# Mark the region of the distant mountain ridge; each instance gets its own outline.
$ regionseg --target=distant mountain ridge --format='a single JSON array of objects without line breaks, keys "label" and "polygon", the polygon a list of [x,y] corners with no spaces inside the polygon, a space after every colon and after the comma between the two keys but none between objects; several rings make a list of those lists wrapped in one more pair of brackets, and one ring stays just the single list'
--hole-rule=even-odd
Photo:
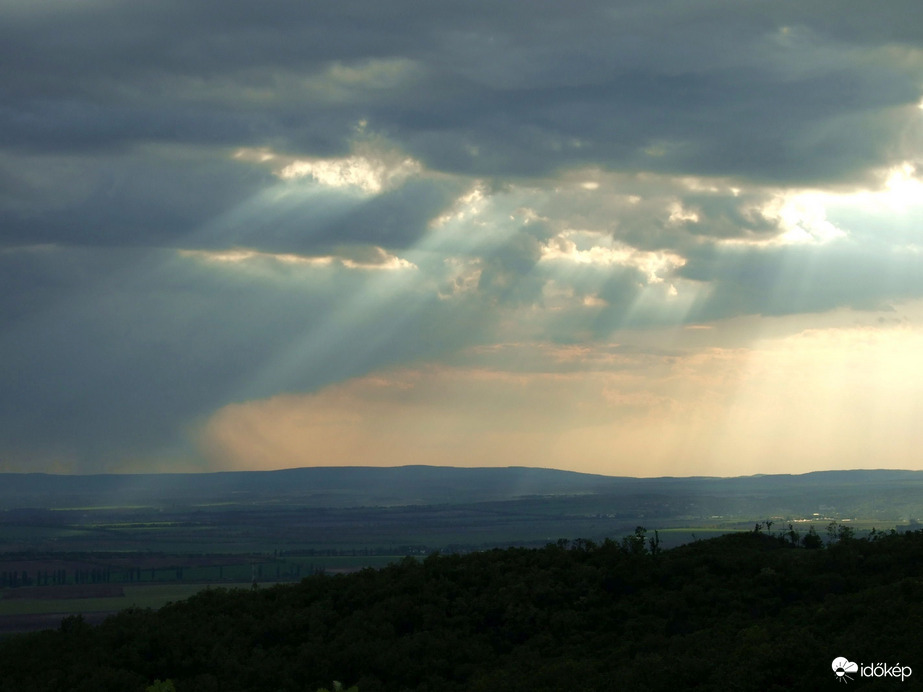
[{"label": "distant mountain ridge", "polygon": [[782,474],[723,478],[719,477],[675,477],[643,478],[600,475],[553,469],[517,466],[503,467],[449,467],[412,465],[396,467],[307,467],[267,471],[232,471],[201,473],[61,475],[37,473],[0,473],[0,508],[96,506],[109,503],[241,502],[249,498],[259,502],[270,499],[318,507],[381,506],[491,502],[539,496],[553,497],[591,495],[622,496],[652,495],[729,496],[751,495],[758,496],[811,492],[822,502],[824,496],[866,494],[894,490],[923,489],[923,471],[899,470],[857,470],[819,471],[798,475]]}]

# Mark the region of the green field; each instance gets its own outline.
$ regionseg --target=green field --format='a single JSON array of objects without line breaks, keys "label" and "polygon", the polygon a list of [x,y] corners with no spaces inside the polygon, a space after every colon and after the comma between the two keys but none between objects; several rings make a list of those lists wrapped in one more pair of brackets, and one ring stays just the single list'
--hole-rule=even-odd
[{"label": "green field", "polygon": [[[0,616],[11,629],[54,627],[57,614],[108,613],[135,606],[156,608],[169,601],[181,600],[209,585],[217,587],[296,581],[319,572],[334,573],[381,567],[407,556],[422,557],[435,552],[460,554],[512,546],[540,548],[561,540],[622,541],[641,525],[662,550],[727,533],[752,532],[756,523],[774,536],[804,537],[811,528],[827,543],[829,523],[835,520],[861,537],[874,527],[880,531],[918,528],[914,517],[923,516],[923,476],[908,476],[906,472],[853,472],[813,477],[759,477],[736,479],[597,479],[598,491],[587,491],[589,480],[557,476],[546,482],[540,470],[498,470],[508,486],[495,484],[496,473],[408,467],[382,471],[364,470],[354,478],[349,471],[299,470],[317,476],[311,483],[288,477],[249,475],[224,488],[231,476],[185,479],[181,493],[163,491],[146,504],[141,486],[121,495],[108,479],[70,479],[66,491],[48,493],[49,479],[11,478],[21,485],[19,493],[0,486],[0,556]],[[382,473],[402,479],[376,482],[373,493],[368,476]],[[10,599],[10,592],[26,588],[61,589],[54,593],[19,591]],[[527,476],[534,494],[520,494]],[[389,489],[387,498],[378,497],[382,487]],[[202,483],[194,493],[189,483]]]}]

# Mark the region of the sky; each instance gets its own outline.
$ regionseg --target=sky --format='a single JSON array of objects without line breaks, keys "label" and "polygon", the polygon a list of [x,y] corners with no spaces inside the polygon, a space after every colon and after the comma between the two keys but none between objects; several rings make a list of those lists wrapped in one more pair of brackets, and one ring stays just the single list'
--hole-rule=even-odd
[{"label": "sky", "polygon": [[0,0],[0,471],[65,473],[207,471],[353,465],[535,466],[629,476],[729,476],[858,468],[923,468],[923,130],[923,9],[918,0],[817,0],[483,1]]}]

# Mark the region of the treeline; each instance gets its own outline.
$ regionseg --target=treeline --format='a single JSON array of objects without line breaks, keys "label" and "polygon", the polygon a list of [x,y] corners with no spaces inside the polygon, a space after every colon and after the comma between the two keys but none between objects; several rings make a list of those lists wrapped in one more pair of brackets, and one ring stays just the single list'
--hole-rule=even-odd
[{"label": "treeline", "polygon": [[[403,545],[374,548],[370,547],[364,548],[303,548],[283,550],[274,550],[273,555],[280,557],[362,557],[381,556],[410,555],[423,555],[428,554],[434,550],[426,545]],[[465,546],[459,546],[457,551],[452,545],[452,552],[465,552]]]},{"label": "treeline", "polygon": [[830,662],[841,656],[858,663],[883,662],[911,666],[910,688],[923,673],[923,639],[918,634],[923,615],[923,531],[876,533],[866,539],[835,529],[827,542],[805,549],[803,539],[764,527],[661,551],[657,536],[640,529],[621,540],[559,542],[540,549],[513,548],[460,555],[432,555],[347,575],[305,577],[299,584],[240,590],[213,589],[156,611],[132,608],[91,627],[79,617],[66,618],[57,629],[0,641],[0,691],[143,691],[155,685],[180,692],[309,691],[329,687],[334,679],[361,691],[634,690],[817,690],[838,681]]},{"label": "treeline", "polygon": [[31,586],[63,585],[69,583],[86,583],[109,582],[110,573],[109,569],[98,569],[82,570],[76,569],[71,572],[72,581],[68,583],[68,571],[64,569],[41,569],[30,572],[26,570],[5,570],[0,573],[0,588],[13,588]]},{"label": "treeline", "polygon": [[47,586],[113,583],[122,584],[179,582],[235,581],[294,580],[304,575],[324,571],[323,565],[309,565],[277,559],[267,562],[235,563],[216,565],[172,565],[160,567],[79,567],[65,569],[0,570],[0,588],[14,588],[34,586]]}]

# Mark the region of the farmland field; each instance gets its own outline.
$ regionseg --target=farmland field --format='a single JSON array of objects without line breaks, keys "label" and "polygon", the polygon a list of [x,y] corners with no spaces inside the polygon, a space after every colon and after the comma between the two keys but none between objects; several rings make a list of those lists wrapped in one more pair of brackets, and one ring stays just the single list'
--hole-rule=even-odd
[{"label": "farmland field", "polygon": [[910,472],[858,472],[723,479],[622,479],[528,469],[445,469],[407,467],[392,469],[297,469],[286,472],[168,476],[55,477],[6,475],[0,493],[0,631],[56,627],[64,615],[82,613],[90,620],[128,606],[155,607],[208,587],[295,581],[320,571],[332,573],[382,566],[406,556],[424,556],[435,551],[461,553],[508,546],[541,547],[561,539],[620,540],[642,526],[664,549],[725,533],[751,531],[758,522],[766,532],[804,535],[812,528],[822,536],[831,522],[840,522],[860,535],[870,530],[919,526],[915,518],[923,515],[923,475]]},{"label": "farmland field", "polygon": [[[210,586],[202,584],[154,584],[122,587],[122,595],[75,598],[42,597],[22,598],[9,598],[11,589],[4,592],[0,601],[0,635],[57,626],[62,618],[69,616],[82,615],[90,622],[98,622],[108,615],[131,607],[156,609],[170,602],[187,598]],[[251,588],[249,583],[222,584],[222,588]]]}]

